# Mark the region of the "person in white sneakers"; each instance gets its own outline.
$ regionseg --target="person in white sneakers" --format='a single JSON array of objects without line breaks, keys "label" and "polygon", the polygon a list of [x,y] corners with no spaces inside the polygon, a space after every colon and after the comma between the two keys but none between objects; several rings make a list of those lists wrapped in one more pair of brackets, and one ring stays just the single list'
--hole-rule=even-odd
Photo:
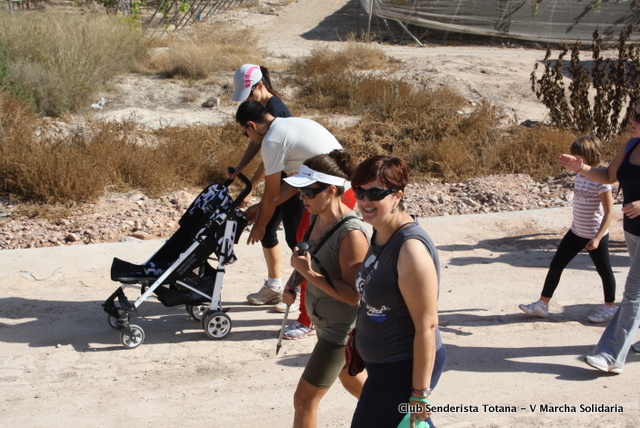
[{"label": "person in white sneakers", "polygon": [[[640,252],[638,246],[640,238],[640,169],[640,103],[631,117],[631,133],[633,138],[622,147],[607,167],[593,167],[586,164],[580,157],[569,154],[561,154],[557,160],[562,166],[599,183],[611,184],[618,181],[623,193],[623,225],[625,239],[631,262],[626,281],[622,300],[619,307],[605,329],[592,354],[585,357],[586,364],[604,372],[621,373],[640,323]],[[634,350],[640,347],[636,342]]]},{"label": "person in white sneakers", "polygon": [[[520,304],[519,308],[527,314],[542,317],[548,317],[549,303],[558,285],[563,271],[579,252],[586,248],[601,279],[604,293],[604,305],[586,318],[591,322],[600,323],[608,322],[615,313],[615,297],[616,281],[612,270],[609,253],[609,237],[608,230],[613,217],[613,201],[611,185],[597,183],[583,176],[579,171],[575,178],[574,189],[573,220],[570,228],[561,241],[551,262],[540,298],[531,304]],[[598,137],[586,136],[578,139],[570,145],[570,154],[583,160],[584,165],[597,166],[602,162],[602,146]]]},{"label": "person in white sneakers", "polygon": [[[324,154],[336,149],[342,149],[341,145],[327,129],[313,120],[295,117],[279,118],[271,115],[263,104],[254,100],[248,100],[241,103],[236,113],[236,121],[241,128],[244,135],[256,143],[261,152],[265,171],[265,188],[260,202],[248,208],[245,212],[247,219],[253,224],[247,240],[248,245],[260,242],[265,249],[275,248],[278,244],[276,232],[279,224],[283,224],[287,244],[292,250],[296,243],[296,232],[304,211],[304,206],[299,198],[295,197],[297,190],[284,182],[283,178],[297,173],[305,160],[317,154]],[[272,284],[268,280],[257,293],[248,294],[247,299],[250,303],[257,305],[277,304],[281,300],[284,287],[281,282]]]},{"label": "person in white sneakers", "polygon": [[[293,427],[317,427],[317,414],[319,403],[338,377],[345,389],[358,399],[366,376],[364,372],[356,376],[350,376],[345,367],[345,348],[348,336],[355,324],[360,296],[355,286],[355,277],[369,247],[369,233],[364,224],[342,200],[343,193],[351,187],[349,180],[355,166],[349,153],[342,150],[335,150],[326,155],[317,155],[306,160],[298,174],[284,179],[289,185],[299,189],[299,197],[305,207],[312,215],[309,227],[305,235],[305,241],[309,246],[309,251],[301,255],[294,251],[291,260],[291,265],[299,274],[299,280],[307,279],[306,304],[317,333],[317,341],[294,394],[294,407],[295,411]],[[287,289],[282,299],[287,305],[294,302],[295,294]]]},{"label": "person in white sneakers", "polygon": [[[237,101],[254,100],[262,104],[273,117],[291,117],[291,113],[272,84],[269,70],[265,67],[252,64],[244,64],[234,72],[234,89],[232,100]],[[266,239],[264,239],[263,251],[267,267],[267,279],[264,286],[268,289],[277,290],[282,287],[281,274],[281,250],[274,231],[270,230]],[[244,153],[237,166],[228,174],[229,178],[234,178],[247,166],[260,150],[260,143],[250,140]],[[264,179],[264,165],[262,161],[251,178],[253,189]],[[270,295],[259,295],[259,293],[254,293],[248,296],[249,301],[254,304],[265,304],[264,298],[271,301]],[[251,192],[242,203],[240,208],[245,208],[253,196]],[[279,300],[276,295],[275,300]]]}]

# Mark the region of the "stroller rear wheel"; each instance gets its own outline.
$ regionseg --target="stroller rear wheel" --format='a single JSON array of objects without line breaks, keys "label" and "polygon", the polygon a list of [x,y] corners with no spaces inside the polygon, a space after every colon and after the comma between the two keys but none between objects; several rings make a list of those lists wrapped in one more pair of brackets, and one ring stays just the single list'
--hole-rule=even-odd
[{"label": "stroller rear wheel", "polygon": [[129,326],[131,333],[122,332],[120,338],[122,344],[125,348],[132,349],[137,347],[143,343],[145,339],[145,334],[143,329],[139,326],[134,324],[130,324]]},{"label": "stroller rear wheel", "polygon": [[229,316],[225,313],[221,311],[214,311],[208,310],[205,314],[202,320],[202,326],[206,335],[212,339],[221,339],[227,336],[231,330],[232,325]]},{"label": "stroller rear wheel", "polygon": [[190,315],[193,318],[197,321],[202,321],[203,318],[205,313],[206,313],[210,306],[208,304],[192,305],[188,305],[187,303],[186,307],[187,311]]}]

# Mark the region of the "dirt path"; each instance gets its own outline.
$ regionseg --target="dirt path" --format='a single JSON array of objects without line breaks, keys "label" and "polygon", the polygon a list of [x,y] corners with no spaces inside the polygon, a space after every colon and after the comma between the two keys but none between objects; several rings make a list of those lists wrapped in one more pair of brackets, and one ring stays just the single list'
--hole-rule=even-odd
[{"label": "dirt path", "polygon": [[[145,261],[163,244],[155,241],[3,251],[0,255],[0,417],[6,427],[114,427],[124,424],[139,427],[227,427],[252,426],[291,427],[293,416],[292,395],[316,338],[285,342],[279,356],[274,355],[282,315],[270,309],[246,304],[245,295],[256,290],[263,279],[255,268],[263,264],[260,248],[239,243],[236,247],[239,261],[227,267],[223,283],[223,305],[231,308],[232,332],[221,341],[209,340],[182,307],[166,308],[151,299],[142,304],[135,322],[145,330],[147,340],[133,351],[120,346],[118,332],[107,325],[107,317],[100,305],[118,286],[108,278],[113,256],[137,263]],[[518,311],[517,304],[532,301],[538,294],[553,250],[568,224],[569,208],[508,213],[442,217],[420,220],[438,245],[441,259],[440,324],[450,359],[432,400],[439,405],[467,406],[466,410],[443,412],[434,417],[438,427],[627,427],[640,425],[637,384],[640,373],[640,354],[630,354],[624,373],[613,377],[588,368],[580,358],[590,352],[604,327],[586,322],[584,317],[599,306],[601,290],[587,254],[580,255],[564,275],[548,320],[531,319]],[[324,398],[319,411],[319,427],[348,427],[356,402],[337,382]],[[618,300],[628,265],[628,255],[617,240],[611,257],[619,285]],[[619,406],[622,410],[611,413],[579,410],[581,405]],[[575,408],[575,412],[543,410],[540,405]],[[136,290],[128,290],[131,299],[137,296]]]}]

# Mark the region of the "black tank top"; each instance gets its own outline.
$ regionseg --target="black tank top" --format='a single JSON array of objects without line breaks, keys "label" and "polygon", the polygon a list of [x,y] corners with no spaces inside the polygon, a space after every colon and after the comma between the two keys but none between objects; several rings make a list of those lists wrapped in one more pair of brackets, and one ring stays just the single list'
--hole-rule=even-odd
[{"label": "black tank top", "polygon": [[[630,163],[630,158],[631,154],[637,145],[640,139],[634,139],[629,144],[629,148],[622,163],[618,169],[616,177],[623,192],[623,203],[626,204],[640,200],[640,165],[635,165]],[[625,231],[636,236],[640,236],[640,216],[632,219],[624,215],[623,222],[623,227]]]}]

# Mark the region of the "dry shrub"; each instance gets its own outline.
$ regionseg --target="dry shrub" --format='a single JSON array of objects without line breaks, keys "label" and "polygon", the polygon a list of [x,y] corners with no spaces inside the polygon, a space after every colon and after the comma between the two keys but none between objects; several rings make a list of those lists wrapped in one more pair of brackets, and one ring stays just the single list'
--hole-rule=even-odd
[{"label": "dry shrub", "polygon": [[499,142],[495,146],[489,160],[489,170],[493,173],[526,173],[537,179],[556,175],[564,169],[557,164],[557,158],[560,153],[568,153],[570,144],[579,136],[575,132],[544,126],[539,126],[534,128],[515,128]]},{"label": "dry shrub", "polygon": [[123,191],[139,189],[151,196],[158,196],[167,191],[187,186],[203,186],[212,182],[223,182],[226,178],[226,167],[235,165],[246,147],[246,141],[234,123],[218,126],[197,125],[182,127],[168,127],[148,133],[132,121],[88,123],[86,131],[64,139],[48,141],[35,137],[37,128],[44,125],[25,105],[14,98],[3,96],[0,100],[0,179],[1,190],[14,194],[24,199],[46,203],[76,201],[92,201],[100,197],[106,188]]},{"label": "dry shrub", "polygon": [[[339,113],[358,114],[362,113],[367,109],[366,105],[377,100],[376,96],[396,83],[384,79],[365,74],[363,70],[376,70],[393,66],[394,62],[377,46],[353,42],[347,42],[343,48],[338,50],[333,50],[328,47],[314,48],[309,56],[293,61],[288,69],[294,76],[286,82],[296,87],[297,96],[295,101],[291,104],[300,109],[321,111],[327,113]],[[370,93],[371,87],[377,90]]]},{"label": "dry shrub", "polygon": [[308,56],[297,59],[292,62],[289,67],[289,71],[302,80],[308,77],[322,74],[326,75],[340,73],[346,71],[369,70],[374,70],[388,67],[396,62],[386,55],[380,47],[370,44],[348,41],[341,49],[333,50],[326,46],[313,48]]},{"label": "dry shrub", "polygon": [[258,39],[250,29],[237,28],[228,24],[216,23],[216,27],[204,26],[195,26],[180,34],[172,36],[166,40],[167,47],[157,50],[142,67],[147,71],[170,77],[178,76],[189,79],[202,79],[214,72],[234,70],[241,65],[248,62],[262,63],[263,52],[256,48],[259,44]]},{"label": "dry shrub", "polygon": [[33,136],[37,125],[37,118],[24,116],[27,122],[22,124],[19,138],[11,138],[11,133],[2,135],[0,142],[2,165],[0,169],[0,176],[3,190],[31,200],[44,202],[77,201],[87,201],[97,199],[104,189],[104,181],[109,172],[104,163],[92,155],[92,149],[88,144],[77,141],[67,141],[45,142],[36,140]]},{"label": "dry shrub", "polygon": [[[241,133],[235,123],[228,123],[220,126],[212,125],[197,125],[163,128],[153,132],[162,142],[159,148],[172,166],[167,166],[173,176],[182,180],[182,185],[195,185],[202,186],[212,182],[223,182],[226,178],[226,169],[230,166],[235,166],[242,155],[248,141]],[[258,162],[256,159],[248,168],[256,167]]]},{"label": "dry shrub", "polygon": [[82,16],[44,12],[12,15],[0,14],[0,48],[6,61],[7,73],[3,83],[15,93],[22,95],[36,105],[40,113],[55,116],[69,110],[79,110],[86,106],[92,93],[113,77],[130,70],[135,59],[145,53],[140,33],[129,24],[113,17],[92,15]]}]

